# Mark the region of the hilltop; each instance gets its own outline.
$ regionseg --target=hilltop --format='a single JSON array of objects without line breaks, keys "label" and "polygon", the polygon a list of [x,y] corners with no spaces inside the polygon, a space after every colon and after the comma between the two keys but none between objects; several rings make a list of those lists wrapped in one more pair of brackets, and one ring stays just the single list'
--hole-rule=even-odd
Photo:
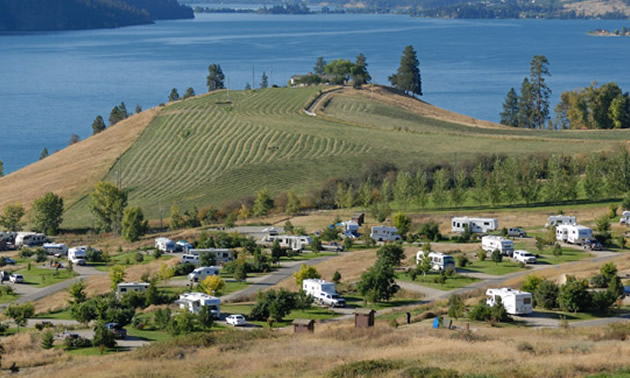
[{"label": "hilltop", "polygon": [[[318,188],[331,179],[360,176],[376,164],[386,164],[399,169],[411,169],[420,165],[466,161],[489,153],[525,156],[534,153],[586,154],[592,151],[611,151],[630,137],[630,131],[551,131],[514,129],[447,111],[383,87],[373,86],[362,89],[317,87],[283,88],[231,92],[220,91],[173,103],[135,116],[97,135],[0,179],[0,207],[18,199],[28,207],[32,200],[47,191],[57,192],[66,198],[65,227],[84,227],[90,220],[87,204],[87,193],[99,179],[120,182],[129,192],[129,204],[141,207],[150,218],[168,217],[169,206],[175,202],[182,208],[216,206],[254,196],[256,190],[267,186],[272,196],[292,190],[301,195]],[[317,115],[309,116],[303,110],[306,106]],[[320,96],[322,90],[331,91]]]}]

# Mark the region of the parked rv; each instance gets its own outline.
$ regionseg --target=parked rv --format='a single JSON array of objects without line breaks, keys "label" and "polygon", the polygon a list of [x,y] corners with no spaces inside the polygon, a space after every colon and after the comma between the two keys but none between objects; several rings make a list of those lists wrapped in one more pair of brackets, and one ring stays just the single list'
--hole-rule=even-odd
[{"label": "parked rv", "polygon": [[332,307],[345,307],[345,300],[337,294],[334,283],[325,281],[320,279],[305,279],[303,282],[303,290],[305,292],[313,297],[315,302]]},{"label": "parked rv", "polygon": [[453,217],[451,222],[452,228],[452,233],[463,233],[468,226],[471,232],[476,233],[486,233],[498,230],[498,220],[495,218],[482,218],[460,217]]},{"label": "parked rv", "polygon": [[208,253],[214,255],[215,260],[217,264],[223,264],[227,263],[231,261],[233,257],[232,251],[230,249],[220,248],[210,248],[206,249],[189,249],[187,254],[200,256],[199,255]]},{"label": "parked rv", "polygon": [[211,312],[216,320],[220,318],[220,298],[208,295],[204,293],[192,292],[188,293],[184,293],[180,295],[178,300],[175,303],[179,304],[180,308],[188,311],[192,313],[198,313],[201,307],[208,306],[211,308]]},{"label": "parked rv", "polygon": [[188,276],[188,280],[194,282],[200,282],[209,276],[213,276],[214,275],[218,276],[220,273],[219,269],[215,266],[210,266],[208,267],[201,267],[197,268],[191,272]]},{"label": "parked rv", "polygon": [[176,251],[176,245],[174,241],[170,239],[162,237],[155,239],[155,248],[163,252],[171,252],[171,253]]},{"label": "parked rv", "polygon": [[359,224],[356,222],[351,220],[349,221],[342,222],[343,230],[343,234],[345,237],[356,238],[359,234]]},{"label": "parked rv", "polygon": [[509,315],[524,315],[532,313],[532,295],[530,293],[509,288],[500,288],[498,289],[487,289],[486,294],[487,298],[485,303],[489,306],[493,306],[500,300]]},{"label": "parked rv", "polygon": [[87,246],[81,246],[77,247],[69,248],[68,253],[68,260],[74,264],[77,265],[85,265],[86,263],[86,256],[88,248]]},{"label": "parked rv", "polygon": [[536,256],[531,253],[527,251],[521,250],[515,250],[513,253],[513,259],[519,262],[521,262],[525,264],[534,264],[538,261],[537,260]]},{"label": "parked rv", "polygon": [[53,255],[56,257],[66,256],[68,252],[68,249],[66,244],[58,243],[45,243],[42,247],[45,252],[49,255]]},{"label": "parked rv", "polygon": [[491,253],[498,249],[502,256],[513,256],[514,248],[513,241],[499,236],[490,235],[482,237],[482,249],[489,253]]},{"label": "parked rv", "polygon": [[592,230],[587,227],[579,225],[560,225],[556,227],[556,240],[567,243],[574,244],[582,245],[587,240],[592,238]]},{"label": "parked rv", "polygon": [[398,234],[398,230],[396,227],[380,226],[372,226],[371,229],[370,237],[376,241],[397,241],[402,239]]},{"label": "parked rv", "polygon": [[549,216],[548,219],[547,223],[545,225],[546,229],[548,227],[556,227],[562,225],[577,225],[577,220],[575,216],[555,215],[557,216]]},{"label": "parked rv", "polygon": [[507,231],[507,235],[510,237],[518,237],[523,238],[527,237],[527,233],[519,228],[509,228]]},{"label": "parked rv", "polygon": [[[449,255],[437,252],[430,252],[428,256],[432,263],[431,269],[438,271],[451,270],[456,270],[455,261],[453,257]],[[421,250],[417,252],[416,259],[416,263],[419,264],[425,257],[424,252]]]},{"label": "parked rv", "polygon": [[627,211],[623,211],[621,216],[620,219],[620,224],[625,225],[630,225],[630,211],[625,210]]},{"label": "parked rv", "polygon": [[130,292],[136,292],[141,293],[147,290],[150,285],[149,283],[143,282],[138,283],[136,282],[126,282],[117,284],[117,290],[116,294],[119,298],[126,294]]},{"label": "parked rv", "polygon": [[48,241],[47,236],[41,233],[29,232],[18,232],[15,238],[15,245],[17,248],[26,247],[40,246]]}]

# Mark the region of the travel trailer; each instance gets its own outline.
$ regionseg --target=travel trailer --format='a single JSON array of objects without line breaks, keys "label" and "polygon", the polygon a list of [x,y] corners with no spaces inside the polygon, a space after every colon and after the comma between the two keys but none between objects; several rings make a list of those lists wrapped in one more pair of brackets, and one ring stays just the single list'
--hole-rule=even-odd
[{"label": "travel trailer", "polygon": [[500,288],[498,289],[487,289],[486,294],[487,298],[485,303],[489,306],[493,306],[498,302],[499,298],[509,315],[524,315],[532,313],[532,294],[527,292],[516,290],[509,288]]},{"label": "travel trailer", "polygon": [[69,248],[68,253],[68,260],[74,264],[77,265],[85,265],[86,263],[86,256],[88,247],[86,246],[81,246],[77,247]]},{"label": "travel trailer", "polygon": [[344,228],[344,235],[350,237],[355,237],[359,235],[359,224],[356,222],[351,220],[349,221],[342,222],[343,230]]},{"label": "travel trailer", "polygon": [[147,290],[150,285],[149,283],[143,282],[138,283],[134,282],[128,282],[122,283],[117,284],[117,290],[116,294],[119,299],[124,295],[130,292],[136,292],[141,293]]},{"label": "travel trailer", "polygon": [[45,243],[42,247],[47,254],[49,255],[53,255],[57,257],[63,256],[67,255],[68,251],[67,245],[66,244],[58,243]]},{"label": "travel trailer", "polygon": [[370,237],[376,241],[397,241],[402,239],[398,234],[398,230],[396,227],[380,226],[372,226],[371,229]]},{"label": "travel trailer", "polygon": [[620,224],[625,225],[630,225],[630,211],[625,210],[627,211],[623,211],[621,216],[620,219]]},{"label": "travel trailer", "polygon": [[482,237],[482,248],[485,252],[491,253],[498,249],[502,256],[503,255],[508,256],[512,256],[514,251],[514,246],[513,241],[499,236],[489,235]]},{"label": "travel trailer", "polygon": [[575,216],[555,215],[557,216],[549,216],[548,219],[547,223],[545,225],[546,229],[548,227],[553,227],[563,225],[577,225],[577,220]]},{"label": "travel trailer", "polygon": [[215,266],[210,266],[208,267],[201,267],[197,268],[191,272],[188,276],[188,280],[194,282],[200,282],[209,276],[213,276],[214,275],[218,276],[220,273],[219,269]]},{"label": "travel trailer", "polygon": [[209,253],[214,255],[215,260],[216,264],[223,264],[227,263],[231,261],[233,257],[232,251],[230,249],[210,248],[205,249],[189,249],[187,254],[200,256],[198,255]]},{"label": "travel trailer", "polygon": [[[453,257],[449,255],[437,252],[430,252],[428,256],[432,263],[431,269],[438,271],[449,270],[447,269],[456,270],[455,261]],[[416,259],[416,263],[419,264],[425,257],[424,252],[421,250],[417,252]]]},{"label": "travel trailer", "polygon": [[585,242],[592,237],[592,229],[584,226],[578,225],[560,225],[556,227],[556,240],[572,244],[576,244],[581,245]]},{"label": "travel trailer", "polygon": [[176,251],[176,243],[172,240],[167,238],[161,237],[155,239],[155,248],[163,252],[171,252],[171,253]]},{"label": "travel trailer", "polygon": [[38,246],[42,245],[48,241],[47,236],[41,233],[27,232],[18,232],[15,238],[15,244],[16,248]]},{"label": "travel trailer", "polygon": [[464,233],[466,226],[470,227],[470,231],[474,233],[487,233],[498,229],[498,220],[495,218],[482,218],[460,217],[452,217],[452,233]]},{"label": "travel trailer", "polygon": [[184,293],[180,295],[178,300],[174,303],[179,304],[180,308],[188,311],[195,314],[198,313],[201,308],[205,306],[209,306],[213,315],[215,319],[220,319],[220,298],[208,295],[204,293],[194,292],[189,293]]},{"label": "travel trailer", "polygon": [[345,307],[345,300],[338,295],[334,283],[319,279],[305,279],[303,282],[303,291],[314,298],[315,302],[332,307]]},{"label": "travel trailer", "polygon": [[302,251],[309,247],[313,240],[308,236],[281,235],[271,235],[271,234],[262,238],[261,242],[265,245],[270,246],[277,240],[282,248],[286,248],[298,252]]}]

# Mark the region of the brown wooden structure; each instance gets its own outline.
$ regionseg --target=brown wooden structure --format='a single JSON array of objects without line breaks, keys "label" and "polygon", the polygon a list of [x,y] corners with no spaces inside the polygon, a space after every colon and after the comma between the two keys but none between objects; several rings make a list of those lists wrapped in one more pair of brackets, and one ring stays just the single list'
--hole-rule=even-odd
[{"label": "brown wooden structure", "polygon": [[366,328],[374,326],[375,311],[371,309],[359,309],[354,312],[355,318],[355,328]]},{"label": "brown wooden structure", "polygon": [[307,332],[313,333],[314,331],[314,327],[315,321],[311,319],[294,319],[293,323],[294,333],[298,333]]}]

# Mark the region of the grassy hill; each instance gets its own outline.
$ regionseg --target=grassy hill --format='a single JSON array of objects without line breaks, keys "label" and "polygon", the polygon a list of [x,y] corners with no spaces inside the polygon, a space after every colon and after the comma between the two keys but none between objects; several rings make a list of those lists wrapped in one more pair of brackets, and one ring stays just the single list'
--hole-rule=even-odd
[{"label": "grassy hill", "polygon": [[[182,207],[216,205],[254,195],[256,190],[266,186],[274,195],[291,189],[300,194],[319,186],[327,179],[358,175],[375,161],[391,163],[406,169],[422,163],[462,161],[480,154],[497,153],[524,155],[532,152],[578,154],[612,149],[630,137],[630,131],[544,131],[513,129],[446,111],[381,87],[359,90],[343,88],[318,96],[325,87],[275,88],[253,91],[229,92],[217,92],[178,102],[158,109],[148,125],[137,128],[137,139],[128,135],[126,144],[118,141],[125,126],[117,126],[0,180],[0,207],[5,198],[29,203],[35,196],[23,196],[22,192],[39,182],[42,190],[46,188],[63,193],[72,185],[71,200],[67,202],[66,227],[89,224],[86,193],[99,178],[119,182],[130,191],[130,204],[142,207],[151,218],[159,218],[160,211],[166,218],[170,204],[177,203]],[[95,156],[91,149],[109,143],[117,147],[97,162],[77,161],[77,156]],[[51,178],[42,175],[44,171],[56,176],[57,186],[50,186]],[[59,173],[72,160],[76,166],[71,172]],[[301,110],[308,105],[318,116],[309,116]],[[108,169],[91,170],[88,176],[86,170],[94,164]],[[88,153],[71,153],[82,148]],[[31,180],[28,186],[22,182],[27,179]]]}]

